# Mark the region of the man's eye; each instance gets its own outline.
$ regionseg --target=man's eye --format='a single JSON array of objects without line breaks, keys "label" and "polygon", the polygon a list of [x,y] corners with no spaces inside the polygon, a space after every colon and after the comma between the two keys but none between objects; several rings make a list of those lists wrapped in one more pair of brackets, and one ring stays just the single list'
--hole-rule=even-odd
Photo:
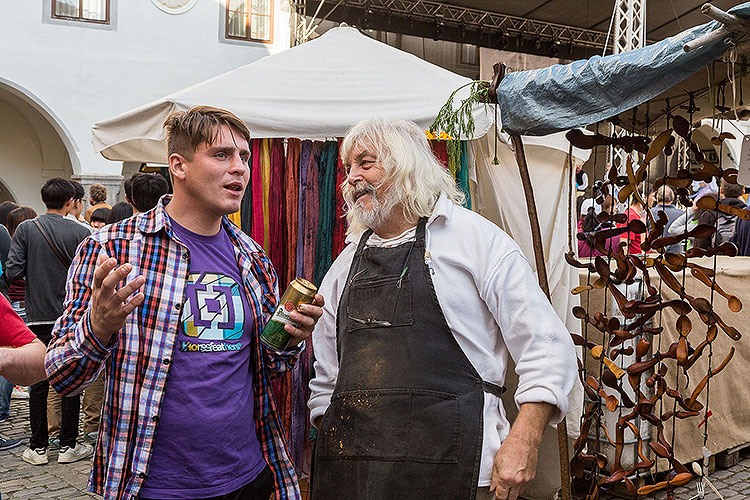
[{"label": "man's eye", "polygon": [[218,158],[222,158],[223,159],[227,157],[226,153],[220,152],[216,154],[217,159]]}]

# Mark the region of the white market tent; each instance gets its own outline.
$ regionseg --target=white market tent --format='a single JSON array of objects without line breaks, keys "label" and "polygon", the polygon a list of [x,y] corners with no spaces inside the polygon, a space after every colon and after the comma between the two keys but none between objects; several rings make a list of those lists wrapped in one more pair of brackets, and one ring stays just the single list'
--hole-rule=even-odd
[{"label": "white market tent", "polygon": [[[317,39],[241,67],[96,124],[93,128],[92,141],[97,152],[112,160],[166,163],[163,122],[170,113],[197,105],[210,105],[230,110],[242,118],[254,138],[308,138],[343,137],[348,129],[359,120],[370,117],[412,120],[426,130],[452,92],[470,80],[364,35],[354,28],[340,27],[329,30]],[[492,124],[491,117],[479,105],[474,111],[476,137],[485,136]]]},{"label": "white market tent", "polygon": [[[330,30],[317,39],[233,70],[94,125],[92,139],[95,150],[110,160],[166,164],[166,148],[163,122],[170,113],[200,105],[210,105],[230,110],[244,120],[254,138],[290,138],[313,139],[342,137],[352,125],[365,118],[409,119],[426,131],[451,93],[471,80],[363,35],[352,27],[338,27]],[[570,178],[567,171],[568,144],[561,133],[553,136],[526,138],[526,152],[536,196],[553,305],[571,332],[579,332],[581,323],[569,313],[579,299],[568,292],[578,279],[576,271],[565,264],[563,255],[567,250],[568,216],[576,210],[568,198]],[[504,229],[519,244],[531,267],[535,269],[534,252],[521,179],[512,149],[501,133],[496,148],[491,107],[478,106],[474,109],[475,133],[470,149],[474,154],[475,209]],[[546,436],[539,477],[539,491],[554,491],[559,483],[556,434],[551,428]],[[577,435],[578,418],[573,415],[567,419],[571,436]],[[582,161],[587,160],[590,152],[577,150],[573,154]],[[515,413],[511,390],[505,406]],[[580,411],[581,401],[571,401],[571,408]],[[469,93],[467,88],[458,93],[456,102]],[[573,400],[581,398],[583,391],[574,391]],[[492,164],[496,156],[500,163]]]}]

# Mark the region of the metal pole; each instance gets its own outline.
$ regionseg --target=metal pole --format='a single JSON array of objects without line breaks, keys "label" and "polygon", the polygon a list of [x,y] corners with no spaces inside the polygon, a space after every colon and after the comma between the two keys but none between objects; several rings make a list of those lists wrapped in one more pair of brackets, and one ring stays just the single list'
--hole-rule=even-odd
[{"label": "metal pole", "polygon": [[[533,190],[521,136],[517,135],[510,135],[514,147],[516,159],[518,165],[524,192],[530,225],[539,285],[547,297],[551,300],[544,256],[543,244]],[[565,417],[557,426],[557,430],[560,460],[561,492],[563,500],[571,500],[571,490],[569,464],[568,438],[566,421]]]}]

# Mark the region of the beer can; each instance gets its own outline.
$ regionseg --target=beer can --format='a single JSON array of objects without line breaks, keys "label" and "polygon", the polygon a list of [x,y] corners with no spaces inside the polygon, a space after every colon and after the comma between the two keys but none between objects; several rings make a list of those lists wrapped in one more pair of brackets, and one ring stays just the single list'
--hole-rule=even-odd
[{"label": "beer can", "polygon": [[284,329],[284,324],[290,324],[297,328],[301,325],[290,317],[290,313],[295,310],[301,304],[309,304],[313,302],[317,289],[313,284],[304,279],[297,277],[290,284],[282,296],[277,307],[270,320],[265,326],[260,336],[261,341],[270,348],[279,351],[285,350],[291,337]]}]

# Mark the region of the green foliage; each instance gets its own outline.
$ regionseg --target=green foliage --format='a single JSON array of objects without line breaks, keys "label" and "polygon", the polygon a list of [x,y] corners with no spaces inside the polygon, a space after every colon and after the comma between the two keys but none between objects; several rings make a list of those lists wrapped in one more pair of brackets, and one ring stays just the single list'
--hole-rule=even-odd
[{"label": "green foliage", "polygon": [[[487,106],[489,85],[487,81],[473,81],[460,87],[453,92],[438,113],[430,128],[430,132],[437,136],[441,133],[447,134],[452,140],[447,140],[446,147],[448,153],[450,170],[454,175],[460,163],[460,141],[473,138],[475,126],[472,110],[474,106],[481,103]],[[469,95],[460,101],[458,107],[454,109],[454,101],[457,93],[465,87],[470,87]]]}]

